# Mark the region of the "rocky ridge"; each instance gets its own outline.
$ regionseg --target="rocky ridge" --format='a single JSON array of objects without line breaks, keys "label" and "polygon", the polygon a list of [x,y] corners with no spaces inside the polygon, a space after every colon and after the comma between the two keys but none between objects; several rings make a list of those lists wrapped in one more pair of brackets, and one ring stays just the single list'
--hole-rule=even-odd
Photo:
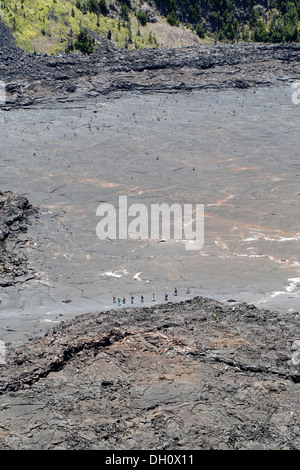
[{"label": "rocky ridge", "polygon": [[257,44],[218,44],[204,45],[179,49],[149,49],[133,51],[120,50],[104,39],[100,48],[92,55],[68,54],[54,56],[27,54],[11,46],[9,50],[4,48],[0,53],[0,78],[6,83],[7,101],[1,106],[7,109],[17,106],[31,106],[37,104],[45,106],[52,100],[62,102],[83,101],[90,97],[107,94],[118,91],[157,92],[170,92],[187,91],[204,88],[214,88],[221,89],[231,87],[247,88],[253,86],[267,86],[279,80],[295,79],[300,73],[299,54],[300,44],[277,44],[273,45]]},{"label": "rocky ridge", "polygon": [[25,197],[17,195],[11,192],[0,193],[0,287],[5,287],[14,285],[18,282],[24,282],[30,278],[35,277],[32,271],[27,265],[26,257],[22,251],[22,246],[28,242],[28,238],[26,235],[27,227],[30,222],[31,217],[36,216],[37,212]]},{"label": "rocky ridge", "polygon": [[44,337],[30,340],[24,347],[7,350],[6,365],[0,366],[0,410],[1,416],[0,449],[76,449],[125,450],[224,449],[299,449],[299,420],[300,352],[299,313],[281,314],[256,309],[253,305],[239,304],[230,298],[227,306],[212,300],[198,297],[188,301],[175,304],[156,305],[149,308],[121,308],[108,312],[82,315],[51,330]]}]

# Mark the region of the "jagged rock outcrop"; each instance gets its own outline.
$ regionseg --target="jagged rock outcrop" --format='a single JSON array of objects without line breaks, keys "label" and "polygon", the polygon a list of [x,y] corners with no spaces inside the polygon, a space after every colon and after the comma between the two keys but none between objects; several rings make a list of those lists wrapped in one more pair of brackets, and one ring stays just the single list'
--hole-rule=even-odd
[{"label": "jagged rock outcrop", "polygon": [[27,54],[15,48],[0,54],[0,76],[6,83],[7,101],[3,106],[8,108],[14,106],[29,106],[35,104],[46,104],[52,99],[63,101],[72,101],[81,100],[116,91],[137,91],[141,92],[162,91],[167,92],[186,91],[202,88],[223,88],[234,87],[245,88],[258,85],[269,85],[278,79],[294,78],[299,74],[299,44],[275,44],[271,45],[259,44],[214,44],[178,49],[150,49],[130,51],[120,50],[104,41],[99,50],[89,56],[72,53],[54,56]]},{"label": "jagged rock outcrop", "polygon": [[0,449],[104,449],[109,450],[158,449],[300,449],[299,404],[300,369],[293,359],[299,348],[299,313],[280,314],[275,312],[259,310],[251,305],[230,302],[226,305],[199,297],[189,301],[146,308],[118,309],[109,312],[84,315],[60,325],[41,338],[32,340],[21,348],[8,350],[5,365],[0,366],[0,408],[1,424]]},{"label": "jagged rock outcrop", "polygon": [[26,232],[31,217],[37,214],[36,209],[28,202],[27,198],[17,195],[11,192],[0,192],[0,286],[5,287],[15,284],[16,280],[22,281],[23,276],[33,275],[26,262],[26,257],[20,248],[26,243]]}]

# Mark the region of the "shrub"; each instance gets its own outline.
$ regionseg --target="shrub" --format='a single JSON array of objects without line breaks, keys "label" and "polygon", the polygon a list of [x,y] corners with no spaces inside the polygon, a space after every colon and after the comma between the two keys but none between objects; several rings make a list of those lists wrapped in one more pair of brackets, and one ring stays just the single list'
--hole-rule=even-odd
[{"label": "shrub", "polygon": [[95,46],[95,41],[89,34],[86,28],[83,28],[79,33],[74,44],[74,48],[78,50],[83,53],[91,54],[94,50]]},{"label": "shrub", "polygon": [[200,20],[196,26],[196,33],[200,38],[204,38],[205,36],[205,29],[203,24]]},{"label": "shrub", "polygon": [[168,12],[167,18],[167,22],[172,26],[178,26],[178,22],[179,23],[174,10],[172,10],[169,14]]},{"label": "shrub", "polygon": [[139,22],[142,26],[145,26],[147,23],[147,16],[145,12],[146,11],[140,10],[137,14],[137,18]]},{"label": "shrub", "polygon": [[98,2],[100,13],[105,16],[107,15],[109,10],[108,9],[107,5],[106,0],[101,0]]},{"label": "shrub", "polygon": [[259,20],[254,30],[254,40],[258,42],[267,42],[269,39],[269,35],[263,22],[261,21],[263,20]]}]

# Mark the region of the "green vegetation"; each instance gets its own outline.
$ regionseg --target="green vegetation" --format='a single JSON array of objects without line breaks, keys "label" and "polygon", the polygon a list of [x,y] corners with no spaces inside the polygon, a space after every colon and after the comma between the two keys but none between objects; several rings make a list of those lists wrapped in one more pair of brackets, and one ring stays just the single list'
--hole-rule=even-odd
[{"label": "green vegetation", "polygon": [[82,52],[82,53],[86,53],[89,54],[93,52],[95,47],[95,39],[90,36],[88,30],[84,27],[79,33],[76,40],[74,44],[74,49],[76,49]]},{"label": "green vegetation", "polygon": [[155,0],[157,7],[171,25],[177,25],[181,23],[193,29],[200,38],[208,37],[214,40],[224,41],[292,42],[296,42],[300,40],[299,28],[300,24],[300,0],[287,1],[283,0],[236,0]]},{"label": "green vegetation", "polygon": [[174,10],[170,11],[167,15],[167,22],[172,26],[178,26],[179,22],[176,16],[176,12]]},{"label": "green vegetation", "polygon": [[144,26],[147,24],[147,16],[145,12],[146,11],[140,10],[137,14],[137,18],[141,25]]},{"label": "green vegetation", "polygon": [[48,54],[77,51],[85,53],[90,53],[97,48],[103,39],[109,39],[120,47],[130,49],[148,47],[158,47],[154,33],[149,33],[140,29],[141,23],[136,17],[129,0],[110,0],[109,7],[106,0],[0,0],[0,14],[2,19],[12,30],[18,45],[29,52],[40,52]]},{"label": "green vegetation", "polygon": [[197,24],[195,29],[196,33],[200,38],[204,38],[205,36],[205,29],[203,24],[201,20],[197,23]]},{"label": "green vegetation", "polygon": [[[11,29],[19,46],[29,51],[52,53],[78,51],[90,54],[105,39],[109,48],[109,39],[120,47],[131,49],[147,47],[158,47],[158,43],[153,32],[143,5],[148,6],[145,0],[0,0],[0,13],[2,18]],[[300,0],[169,0],[154,0],[155,6],[161,16],[161,21],[173,27],[182,26],[190,28],[200,38],[206,41],[251,41],[276,43],[281,42],[300,42]]]},{"label": "green vegetation", "polygon": [[299,41],[299,29],[300,7],[300,2],[276,2],[278,8],[273,14],[269,21],[264,20],[256,15],[253,17],[254,33],[254,40],[261,42],[270,42],[274,43],[285,42],[295,42]]}]

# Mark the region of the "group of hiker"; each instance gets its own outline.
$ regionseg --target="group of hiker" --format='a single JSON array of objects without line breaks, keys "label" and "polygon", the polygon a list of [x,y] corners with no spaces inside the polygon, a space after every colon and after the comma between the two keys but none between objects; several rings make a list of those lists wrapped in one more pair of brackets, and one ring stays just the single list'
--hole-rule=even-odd
[{"label": "group of hiker", "polygon": [[[123,295],[122,301],[120,297],[116,298],[117,297],[113,295],[113,303],[118,303],[119,307],[122,304],[126,304],[126,299]],[[152,302],[156,302],[156,297],[154,292],[152,295]],[[131,294],[130,298],[131,304],[134,304],[134,296]],[[165,293],[164,298],[167,303],[169,297],[167,293]],[[140,303],[144,303],[144,297],[142,294],[140,297]],[[176,287],[174,290],[174,296],[177,296],[178,294],[178,290]],[[189,286],[186,291],[187,294],[190,294],[190,291]]]}]

